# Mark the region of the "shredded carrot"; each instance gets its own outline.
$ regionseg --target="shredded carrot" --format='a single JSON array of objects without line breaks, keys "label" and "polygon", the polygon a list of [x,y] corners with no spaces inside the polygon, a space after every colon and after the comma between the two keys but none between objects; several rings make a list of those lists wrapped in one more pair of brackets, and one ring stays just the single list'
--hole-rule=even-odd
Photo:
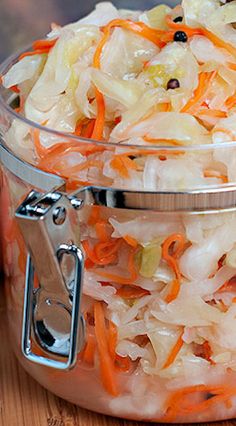
[{"label": "shredded carrot", "polygon": [[197,88],[194,92],[193,96],[182,109],[181,111],[182,113],[186,112],[190,112],[193,113],[197,112],[199,108],[204,101],[211,87],[211,84],[216,75],[217,71],[212,71],[214,72],[204,72],[200,73],[199,78],[199,83]]},{"label": "shredded carrot", "polygon": [[109,321],[108,332],[108,342],[109,352],[112,359],[114,363],[114,366],[117,371],[121,371],[126,372],[130,370],[131,364],[129,357],[123,357],[119,356],[116,352],[116,348],[118,339],[118,333],[116,325],[113,322]]},{"label": "shredded carrot", "polygon": [[82,243],[83,248],[87,256],[94,264],[102,266],[107,265],[109,265],[115,262],[117,258],[118,243],[120,243],[119,241],[115,243],[101,243],[99,243],[104,245],[101,249],[100,245],[95,246],[95,248],[91,248],[90,244],[89,244],[88,240],[84,240]]},{"label": "shredded carrot", "polygon": [[231,96],[226,100],[225,104],[228,109],[230,109],[236,106],[236,94],[235,94]]},{"label": "shredded carrot", "polygon": [[33,51],[29,51],[24,53],[20,55],[18,59],[19,59],[19,61],[23,59],[25,57],[31,56],[44,54],[48,54],[49,50],[46,48],[42,49],[38,49]]},{"label": "shredded carrot", "polygon": [[230,130],[225,128],[214,128],[212,132],[213,134],[218,133],[223,133],[230,137],[231,141],[236,141],[236,137],[234,133]]},{"label": "shredded carrot", "polygon": [[161,40],[167,41],[171,41],[170,37],[173,36],[176,31],[183,31],[188,35],[186,36],[191,37],[195,35],[202,35],[206,37],[215,45],[220,48],[222,48],[228,51],[231,55],[236,56],[236,49],[230,44],[226,42],[220,38],[210,31],[205,28],[192,28],[188,26],[181,23],[175,23],[172,19],[170,15],[167,15],[166,21],[169,28],[171,28],[173,31],[169,33],[169,38],[165,37]]},{"label": "shredded carrot", "polygon": [[40,40],[37,40],[33,42],[33,49],[35,50],[42,49],[46,49],[50,50],[53,46],[54,47],[58,39],[59,38],[54,38],[56,39],[48,40],[44,39]]},{"label": "shredded carrot", "polygon": [[215,44],[217,47],[222,48],[228,51],[231,55],[236,56],[236,48],[231,45],[220,38],[218,37],[210,31],[205,28],[202,29],[202,34]]},{"label": "shredded carrot", "polygon": [[202,358],[206,360],[212,364],[214,364],[214,363],[211,359],[211,358],[213,354],[211,347],[208,341],[206,341],[202,344],[196,344],[198,343],[193,344],[193,352],[195,356]]},{"label": "shredded carrot", "polygon": [[17,85],[13,85],[15,86],[11,86],[10,89],[11,90],[18,94],[20,93],[20,90]]},{"label": "shredded carrot", "polygon": [[[184,236],[181,234],[173,234],[164,241],[162,248],[162,256],[163,258],[174,271],[176,275],[177,279],[181,277],[181,272],[180,274],[179,268],[176,261],[181,254],[184,250],[186,243]],[[170,252],[170,248],[174,245],[172,244],[177,244],[176,248],[175,246],[175,250],[171,255]]]},{"label": "shredded carrot", "polygon": [[96,301],[94,305],[95,332],[96,337],[99,356],[101,377],[103,385],[107,392],[113,396],[117,396],[119,394],[116,381],[115,371],[111,355],[110,355],[108,343],[107,338],[107,333],[104,313],[103,306],[101,302]]},{"label": "shredded carrot", "polygon": [[174,346],[171,351],[163,367],[163,369],[166,369],[171,366],[174,362],[178,354],[182,347],[184,342],[183,341],[182,336],[183,338],[183,332],[182,332]]},{"label": "shredded carrot", "polygon": [[168,304],[175,300],[177,298],[180,291],[180,283],[179,279],[176,279],[172,281],[171,286],[170,292],[168,294],[165,298],[166,303],[168,303]]},{"label": "shredded carrot", "polygon": [[40,158],[45,156],[47,154],[48,150],[41,145],[40,138],[40,130],[36,128],[32,131],[34,143],[36,150],[37,153]]},{"label": "shredded carrot", "polygon": [[94,269],[95,272],[100,276],[104,278],[108,279],[112,282],[115,282],[121,284],[129,284],[129,285],[133,284],[136,280],[138,275],[137,274],[136,270],[134,257],[135,255],[135,250],[132,249],[130,252],[128,262],[128,271],[131,275],[127,278],[126,278],[117,274],[108,273],[101,269]]},{"label": "shredded carrot", "polygon": [[[9,89],[16,93],[20,93],[20,91],[17,85],[14,85],[9,88]],[[4,76],[0,75],[0,84],[3,84],[3,77]]]},{"label": "shredded carrot", "polygon": [[56,38],[57,39],[49,40],[38,40],[33,43],[33,51],[24,52],[24,53],[19,56],[19,60],[23,59],[24,57],[31,56],[39,54],[48,54],[51,49],[56,43],[58,39]]},{"label": "shredded carrot", "polygon": [[131,236],[129,235],[124,236],[123,238],[127,243],[128,244],[135,249],[137,248],[139,244],[137,240]]},{"label": "shredded carrot", "polygon": [[100,220],[100,216],[101,208],[102,207],[98,206],[95,205],[91,207],[91,211],[90,215],[88,219],[88,224],[90,225],[94,225]]},{"label": "shredded carrot", "polygon": [[161,48],[164,47],[165,43],[161,40],[161,38],[165,33],[165,31],[155,29],[151,28],[142,22],[134,22],[130,20],[115,19],[108,24],[106,28],[109,30],[109,34],[112,28],[119,27],[130,31],[148,40],[156,45]]},{"label": "shredded carrot", "polygon": [[105,122],[105,103],[103,95],[100,92],[96,87],[95,89],[95,96],[97,104],[97,115],[93,131],[91,138],[95,139],[96,140],[102,140],[103,138],[103,134]]},{"label": "shredded carrot", "polygon": [[124,178],[128,179],[129,177],[129,170],[138,170],[138,167],[136,163],[128,157],[126,156],[119,155],[115,155],[111,162],[110,163],[111,167],[115,170]]},{"label": "shredded carrot", "polygon": [[95,119],[91,119],[87,124],[83,130],[82,128],[81,136],[85,138],[91,138],[94,130],[95,123]]},{"label": "shredded carrot", "polygon": [[145,135],[143,138],[146,142],[158,144],[162,144],[169,145],[178,146],[182,145],[181,141],[173,139],[166,139],[162,138],[156,139],[158,138],[149,137]]},{"label": "shredded carrot", "polygon": [[234,63],[228,62],[227,64],[228,68],[229,68],[234,71],[236,71],[236,63]]},{"label": "shredded carrot", "polygon": [[147,295],[150,295],[150,292],[140,287],[130,286],[124,286],[117,290],[116,294],[124,299],[128,299],[127,300],[131,299],[135,299],[143,297]]},{"label": "shredded carrot", "polygon": [[223,175],[219,172],[212,170],[205,170],[204,173],[204,177],[207,178],[214,178],[221,179],[224,184],[228,183],[228,179],[226,175]]},{"label": "shredded carrot", "polygon": [[[120,27],[135,33],[146,39],[147,39],[155,44],[159,47],[163,47],[164,45],[162,41],[160,40],[160,36],[163,35],[163,31],[153,29],[141,22],[134,22],[129,20],[115,19],[102,29],[103,31],[103,35],[96,49],[93,60],[93,67],[99,69],[100,69],[101,65],[101,57],[103,49],[109,38],[111,30],[116,27]],[[94,128],[92,135],[92,138],[98,140],[102,140],[103,136],[104,129],[105,123],[105,104],[104,97],[100,91],[95,87],[95,95],[97,106],[97,115]]]},{"label": "shredded carrot", "polygon": [[96,256],[101,260],[108,259],[106,258],[111,258],[114,256],[116,256],[122,242],[122,240],[120,239],[115,239],[117,240],[112,240],[104,242],[101,242],[95,245],[94,250]]},{"label": "shredded carrot", "polygon": [[232,303],[236,303],[236,298],[235,296],[232,300]]},{"label": "shredded carrot", "polygon": [[[94,168],[102,169],[104,164],[102,161],[98,160],[87,160],[80,164],[78,164],[74,166],[66,168],[62,168],[62,173],[63,171],[64,176],[69,177],[76,173],[77,173],[83,170],[87,169],[91,167],[96,167]],[[59,160],[60,162],[60,159]],[[60,167],[61,169],[61,166]]]},{"label": "shredded carrot", "polygon": [[116,349],[118,337],[118,334],[116,325],[111,321],[109,321],[108,332],[108,347],[110,355],[114,363],[116,356]]},{"label": "shredded carrot", "polygon": [[218,110],[204,109],[199,111],[195,114],[198,116],[202,116],[203,115],[215,118],[225,118],[227,117],[227,113],[224,111]]},{"label": "shredded carrot", "polygon": [[83,361],[90,365],[93,365],[94,363],[94,358],[95,354],[96,344],[95,336],[91,334],[88,334],[87,336],[87,340],[85,348],[83,354]]},{"label": "shredded carrot", "polygon": [[74,134],[77,136],[81,136],[82,131],[83,127],[83,122],[81,119],[76,125],[76,126]]},{"label": "shredded carrot", "polygon": [[231,409],[233,406],[233,404],[231,400],[227,400],[225,401],[224,401],[226,408]]},{"label": "shredded carrot", "polygon": [[[166,261],[170,268],[174,271],[176,278],[171,284],[171,288],[165,299],[166,303],[170,303],[177,298],[180,290],[181,271],[180,272],[177,260],[183,251],[186,245],[185,237],[181,234],[173,234],[164,241],[162,248],[162,258]],[[174,244],[175,245],[173,253],[170,253],[170,251]]]},{"label": "shredded carrot", "polygon": [[101,220],[95,223],[95,228],[98,239],[102,242],[104,242],[108,241],[109,237],[109,235],[107,231],[107,222],[103,220]]},{"label": "shredded carrot", "polygon": [[[224,386],[215,387],[217,386],[196,385],[180,389],[172,393],[172,394],[167,402],[167,410],[166,414],[164,418],[165,422],[173,422],[177,419],[178,415],[184,415],[191,414],[204,411],[206,409],[217,403],[228,401],[231,396],[235,395],[236,391],[236,388]],[[197,404],[192,405],[188,403],[189,395],[197,393],[202,393],[207,395],[205,396],[211,395],[211,397]]]}]

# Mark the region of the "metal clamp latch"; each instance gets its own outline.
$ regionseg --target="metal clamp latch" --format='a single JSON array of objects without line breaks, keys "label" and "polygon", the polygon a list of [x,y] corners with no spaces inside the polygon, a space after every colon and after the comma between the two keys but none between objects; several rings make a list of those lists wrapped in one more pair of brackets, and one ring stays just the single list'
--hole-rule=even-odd
[{"label": "metal clamp latch", "polygon": [[[40,364],[63,370],[72,368],[76,364],[77,355],[84,343],[84,324],[80,309],[81,304],[83,265],[83,254],[79,246],[80,240],[78,215],[75,209],[81,206],[80,200],[70,200],[67,196],[57,192],[52,192],[45,195],[32,191],[16,212],[17,221],[21,229],[29,253],[27,262],[24,311],[22,335],[22,350],[27,359]],[[45,352],[46,356],[36,354],[32,345],[32,334],[37,343]],[[62,357],[67,357],[66,361],[62,361]]]}]

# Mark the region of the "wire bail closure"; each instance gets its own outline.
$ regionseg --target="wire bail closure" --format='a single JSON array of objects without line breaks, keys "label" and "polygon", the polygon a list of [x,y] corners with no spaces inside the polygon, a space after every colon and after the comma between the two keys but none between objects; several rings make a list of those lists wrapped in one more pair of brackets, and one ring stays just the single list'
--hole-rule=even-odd
[{"label": "wire bail closure", "polygon": [[[32,191],[18,209],[16,213],[16,218],[22,232],[29,253],[26,267],[25,294],[22,331],[22,351],[27,359],[35,363],[62,370],[72,369],[76,362],[78,353],[83,347],[85,339],[85,327],[83,318],[81,314],[81,301],[84,263],[83,254],[79,246],[79,224],[77,214],[70,200],[64,195],[58,192],[52,192],[45,195]],[[37,345],[43,350],[42,356],[35,352],[32,343],[32,335]],[[66,357],[66,361],[61,360]]]}]

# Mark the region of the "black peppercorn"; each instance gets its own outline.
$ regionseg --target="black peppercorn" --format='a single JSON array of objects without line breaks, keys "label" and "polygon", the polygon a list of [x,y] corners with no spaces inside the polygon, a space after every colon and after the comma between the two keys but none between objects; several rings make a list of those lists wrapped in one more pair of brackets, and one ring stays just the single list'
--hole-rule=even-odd
[{"label": "black peppercorn", "polygon": [[181,16],[176,17],[173,21],[176,23],[181,22],[183,21],[183,17]]},{"label": "black peppercorn", "polygon": [[174,35],[174,41],[179,42],[187,43],[186,42],[188,41],[188,37],[186,33],[183,31],[177,31]]},{"label": "black peppercorn", "polygon": [[180,87],[180,83],[178,79],[173,78],[172,80],[171,78],[167,84],[167,90],[173,89],[173,90],[178,88]]}]

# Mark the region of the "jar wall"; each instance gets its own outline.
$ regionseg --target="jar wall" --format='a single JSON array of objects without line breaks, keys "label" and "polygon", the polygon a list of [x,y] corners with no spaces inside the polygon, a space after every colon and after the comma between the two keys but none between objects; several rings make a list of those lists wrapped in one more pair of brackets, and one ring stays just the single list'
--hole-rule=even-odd
[{"label": "jar wall", "polygon": [[[236,335],[235,247],[236,241],[236,212],[197,215],[173,213],[166,214],[87,206],[79,212],[81,227],[81,243],[86,257],[85,266],[82,309],[86,322],[86,345],[78,357],[76,367],[69,372],[61,372],[30,363],[23,358],[20,347],[26,254],[24,243],[14,218],[14,211],[30,190],[30,186],[4,169],[1,199],[3,222],[5,284],[10,332],[13,348],[19,360],[27,371],[46,388],[63,398],[88,409],[115,416],[138,420],[186,423],[219,420],[235,417],[236,411]],[[46,355],[35,343],[34,350],[42,356]]]}]

